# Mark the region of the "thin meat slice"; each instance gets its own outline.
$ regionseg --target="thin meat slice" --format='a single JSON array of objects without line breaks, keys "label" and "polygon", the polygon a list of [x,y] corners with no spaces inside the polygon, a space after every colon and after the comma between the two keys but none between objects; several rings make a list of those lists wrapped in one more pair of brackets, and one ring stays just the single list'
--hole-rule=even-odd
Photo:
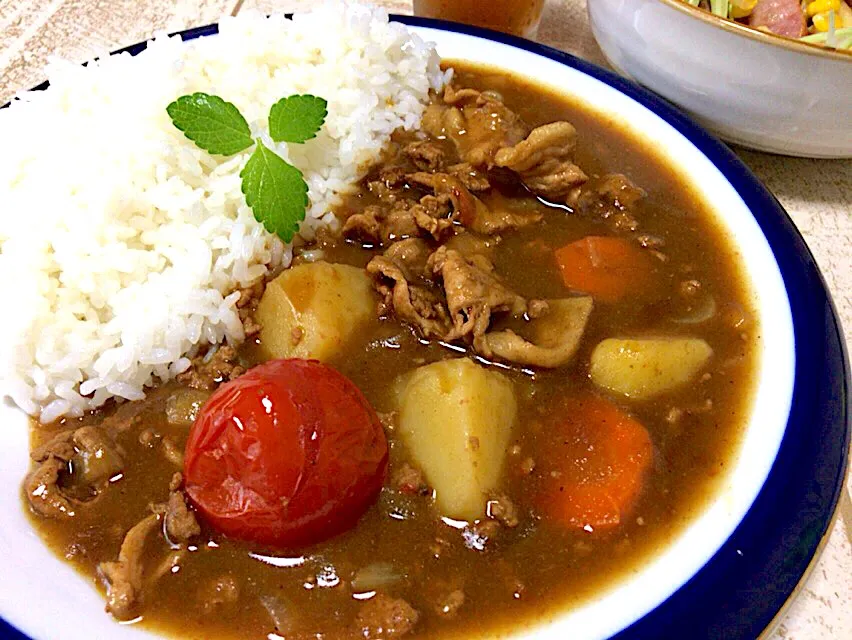
[{"label": "thin meat slice", "polygon": [[430,237],[439,240],[452,230],[456,217],[454,210],[449,204],[449,197],[444,203],[433,196],[425,196],[418,202],[406,199],[398,199],[389,207],[370,205],[361,212],[350,216],[344,223],[342,231],[344,237],[361,242],[386,246],[403,239],[417,237]]},{"label": "thin meat slice", "polygon": [[25,480],[24,487],[29,504],[34,511],[43,517],[54,518],[65,516],[74,516],[81,503],[96,498],[105,487],[109,479],[120,472],[123,467],[122,458],[114,442],[103,428],[92,426],[85,426],[77,429],[61,432],[32,452],[31,457],[38,465]]},{"label": "thin meat slice", "polygon": [[472,334],[475,348],[489,326],[492,313],[498,311],[508,311],[515,315],[521,315],[527,311],[527,301],[503,285],[494,273],[491,263],[481,255],[473,255],[468,259],[457,251],[440,246],[429,258],[428,266],[442,281],[453,326],[453,331],[447,339],[456,339]]},{"label": "thin meat slice", "polygon": [[375,288],[383,298],[380,314],[384,315],[392,313],[400,320],[414,326],[423,338],[443,339],[450,331],[452,325],[443,300],[438,292],[425,284],[411,284],[406,276],[406,267],[398,263],[391,257],[383,255],[372,258],[366,268],[373,279]]},{"label": "thin meat slice", "polygon": [[442,112],[440,133],[449,137],[455,143],[462,160],[476,167],[489,167],[493,165],[494,156],[501,147],[514,145],[525,137],[529,131],[528,126],[494,94],[470,89],[455,90],[452,86],[445,88],[444,103],[450,107]]},{"label": "thin meat slice", "polygon": [[407,179],[410,183],[426,187],[432,191],[439,202],[451,203],[453,208],[463,219],[470,214],[470,210],[474,205],[474,197],[458,177],[445,173],[416,172],[408,175]]},{"label": "thin meat slice", "polygon": [[438,143],[429,140],[411,142],[405,147],[404,152],[417,168],[423,171],[438,171],[442,170],[445,162],[444,151]]},{"label": "thin meat slice", "polygon": [[57,458],[61,460],[68,461],[73,457],[76,452],[73,442],[73,438],[75,430],[71,429],[59,433],[43,444],[32,450],[30,456],[33,461],[38,462],[42,462],[51,457]]},{"label": "thin meat slice", "polygon": [[564,200],[576,187],[586,182],[588,176],[572,161],[577,139],[576,129],[569,123],[560,121],[537,127],[523,140],[511,147],[501,148],[495,155],[495,165],[515,171],[527,187],[536,194],[552,201]]},{"label": "thin meat slice", "polygon": [[202,532],[194,512],[187,505],[183,491],[177,490],[171,490],[168,500],[164,505],[157,505],[153,507],[154,512],[163,516],[165,521],[165,531],[170,542],[176,545],[185,543]]},{"label": "thin meat slice", "polygon": [[473,222],[479,214],[480,209],[486,208],[483,202],[472,194],[458,177],[445,173],[416,172],[409,175],[408,179],[411,183],[431,189],[437,202],[451,204],[454,214],[453,219],[460,221],[463,225],[467,226]]},{"label": "thin meat slice", "polygon": [[481,341],[481,352],[484,356],[524,365],[546,368],[556,368],[568,364],[576,353],[593,307],[592,297],[577,297],[557,300],[548,300],[547,310],[538,317],[530,320],[531,341],[526,339],[510,330],[491,332],[484,335]]},{"label": "thin meat slice", "polygon": [[342,230],[343,237],[352,240],[356,240],[361,242],[372,243],[380,242],[383,235],[382,231],[385,217],[385,212],[383,208],[377,205],[370,205],[361,212],[349,216],[344,223]]},{"label": "thin meat slice", "polygon": [[350,216],[345,222],[342,230],[344,237],[351,239],[373,244],[387,244],[402,239],[416,236],[420,234],[420,228],[411,210],[412,202],[408,201],[396,200],[389,208],[376,205],[367,206],[363,212]]},{"label": "thin meat slice", "polygon": [[118,619],[125,620],[133,618],[137,612],[142,599],[143,555],[146,539],[159,525],[159,515],[152,514],[143,519],[128,531],[121,546],[117,560],[101,563],[99,569],[107,583],[107,601],[106,610]]},{"label": "thin meat slice", "polygon": [[152,584],[169,574],[179,571],[181,564],[188,554],[188,550],[185,548],[175,548],[171,551],[161,560],[159,564],[147,573],[145,579],[146,584]]},{"label": "thin meat slice", "polygon": [[493,262],[496,248],[503,240],[500,236],[492,236],[482,235],[464,230],[458,232],[447,241],[444,246],[457,251],[469,258],[474,255],[481,255]]},{"label": "thin meat slice", "polygon": [[633,184],[631,180],[622,174],[607,174],[593,178],[570,194],[566,201],[578,214],[606,221],[607,225],[616,232],[636,232],[641,225],[637,215],[637,205],[646,195],[645,191]]},{"label": "thin meat slice", "polygon": [[422,197],[418,204],[411,206],[410,211],[418,228],[424,231],[434,239],[439,241],[451,234],[458,216],[455,211],[448,208],[447,203],[433,196],[426,196]]},{"label": "thin meat slice", "polygon": [[646,196],[645,191],[633,184],[631,180],[622,174],[607,174],[589,181],[577,194],[577,198],[569,203],[581,213],[588,214],[596,214],[604,220],[619,212],[631,209]]},{"label": "thin meat slice", "polygon": [[469,163],[463,162],[447,167],[447,173],[457,177],[468,190],[475,193],[489,190],[491,185],[486,172],[480,169],[474,167]]},{"label": "thin meat slice", "polygon": [[401,269],[406,279],[410,280],[428,278],[426,267],[431,250],[428,244],[420,238],[410,238],[392,244],[384,253],[385,257],[389,259]]},{"label": "thin meat slice", "polygon": [[475,232],[491,236],[523,228],[541,221],[543,216],[540,212],[532,210],[522,212],[511,209],[507,206],[500,206],[500,197],[495,195],[487,205],[477,198],[475,203],[474,216],[466,223],[462,220],[463,225]]},{"label": "thin meat slice", "polygon": [[805,17],[799,0],[758,0],[749,17],[749,26],[756,28],[763,28],[775,34],[792,38],[797,38],[807,35],[807,26]]},{"label": "thin meat slice", "polygon": [[457,89],[452,85],[445,87],[444,98],[444,103],[453,106],[459,106],[467,102],[475,102],[480,99],[482,96],[481,92],[472,88],[465,88]]},{"label": "thin meat slice", "polygon": [[392,245],[382,256],[375,256],[367,265],[367,271],[373,277],[376,290],[383,296],[379,315],[394,314],[398,319],[413,326],[421,336],[450,342],[465,339],[471,340],[475,350],[490,324],[494,312],[509,312],[515,315],[527,313],[534,315],[542,313],[547,304],[542,301],[527,301],[504,285],[495,274],[491,262],[480,253],[473,253],[467,257],[458,251],[442,246],[429,256],[424,265],[423,257],[429,248],[424,242],[409,240]]},{"label": "thin meat slice", "polygon": [[36,469],[27,476],[24,485],[24,490],[31,508],[39,515],[48,518],[71,517],[75,515],[78,502],[72,499],[65,494],[58,484],[63,473],[67,472],[67,461],[53,456],[47,456]]},{"label": "thin meat slice", "polygon": [[461,179],[451,174],[418,172],[409,175],[408,179],[413,183],[430,188],[438,199],[451,202],[454,210],[453,222],[457,220],[464,226],[476,232],[491,235],[524,227],[539,222],[543,216],[536,211],[522,212],[512,211],[505,207],[493,208],[488,206],[465,187]]}]

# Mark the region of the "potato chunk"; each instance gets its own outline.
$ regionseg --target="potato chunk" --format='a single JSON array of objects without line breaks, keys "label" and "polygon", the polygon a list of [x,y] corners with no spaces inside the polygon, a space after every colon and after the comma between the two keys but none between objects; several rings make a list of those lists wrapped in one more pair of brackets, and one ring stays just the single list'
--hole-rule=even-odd
[{"label": "potato chunk", "polygon": [[591,358],[590,377],[595,384],[606,389],[636,399],[643,399],[652,397],[675,388],[689,381],[708,362],[713,352],[710,346],[703,339],[687,338],[634,339],[618,339],[612,338],[601,341],[593,351]]},{"label": "potato chunk", "polygon": [[369,278],[364,270],[347,265],[316,262],[290,268],[268,284],[256,310],[255,318],[261,324],[259,355],[265,359],[300,357],[326,361],[333,357],[353,334],[357,332],[375,313],[376,302]]},{"label": "potato chunk", "polygon": [[397,384],[400,432],[409,451],[436,493],[436,504],[442,515],[457,519],[471,521],[484,515],[488,494],[498,488],[506,450],[516,418],[517,408],[512,383],[502,374],[486,369],[465,358],[428,364],[403,377]]}]

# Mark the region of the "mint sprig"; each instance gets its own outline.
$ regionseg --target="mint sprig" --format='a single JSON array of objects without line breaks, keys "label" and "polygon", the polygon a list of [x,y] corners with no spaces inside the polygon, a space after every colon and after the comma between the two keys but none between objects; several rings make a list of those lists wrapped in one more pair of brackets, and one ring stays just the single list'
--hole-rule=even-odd
[{"label": "mint sprig", "polygon": [[189,95],[182,96],[168,106],[167,111],[174,125],[189,139],[202,149],[214,155],[232,155],[250,147],[253,143],[250,127],[235,105],[217,96],[199,92]]},{"label": "mint sprig", "polygon": [[270,233],[276,234],[288,243],[299,229],[299,222],[304,219],[305,211],[309,202],[307,194],[308,188],[301,172],[269,149],[258,138],[256,148],[240,173],[242,180],[241,188],[255,216]]},{"label": "mint sprig", "polygon": [[327,103],[324,99],[311,95],[294,95],[280,100],[271,107],[269,117],[269,127],[270,137],[277,142],[302,143],[315,137],[322,126],[327,115]]},{"label": "mint sprig", "polygon": [[[278,235],[284,242],[290,242],[298,231],[300,222],[304,220],[308,203],[308,187],[301,172],[262,143],[260,139],[253,139],[247,122],[235,105],[217,96],[203,93],[180,96],[165,109],[176,127],[199,148],[216,155],[232,155],[256,145],[255,149],[241,171],[241,189],[254,216],[269,232]],[[316,136],[327,116],[327,102],[321,98],[309,95],[293,95],[280,100],[271,107],[268,120],[271,138],[277,142],[302,143]]]}]

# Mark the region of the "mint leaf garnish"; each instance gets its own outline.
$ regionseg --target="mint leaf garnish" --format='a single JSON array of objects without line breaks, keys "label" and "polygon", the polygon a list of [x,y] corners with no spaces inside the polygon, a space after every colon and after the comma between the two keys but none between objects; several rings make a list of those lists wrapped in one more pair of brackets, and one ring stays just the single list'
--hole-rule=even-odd
[{"label": "mint leaf garnish", "polygon": [[[256,147],[240,173],[242,191],[255,217],[268,232],[278,235],[285,242],[290,242],[298,231],[309,203],[308,188],[302,173],[263,144],[260,139],[254,140],[248,124],[235,105],[217,96],[200,93],[181,96],[166,108],[174,125],[200,148],[217,155],[231,155],[251,147],[256,141]],[[281,100],[271,107],[269,118],[270,136],[276,141],[301,143],[316,136],[327,115],[327,102],[321,98],[309,95],[294,95]]]},{"label": "mint leaf garnish", "polygon": [[249,126],[235,105],[217,96],[198,92],[190,95],[182,96],[167,106],[167,112],[174,125],[199,147],[212,154],[223,155],[231,155],[250,147],[253,143]]},{"label": "mint leaf garnish", "polygon": [[312,95],[293,95],[280,100],[271,107],[269,117],[269,132],[272,139],[278,142],[302,143],[315,137],[322,126],[328,113],[326,100]]},{"label": "mint leaf garnish", "polygon": [[301,172],[269,149],[258,139],[255,150],[240,173],[242,191],[256,219],[271,233],[276,234],[285,242],[290,242],[299,228],[299,224],[305,217],[305,212],[309,202],[307,194],[308,188]]}]

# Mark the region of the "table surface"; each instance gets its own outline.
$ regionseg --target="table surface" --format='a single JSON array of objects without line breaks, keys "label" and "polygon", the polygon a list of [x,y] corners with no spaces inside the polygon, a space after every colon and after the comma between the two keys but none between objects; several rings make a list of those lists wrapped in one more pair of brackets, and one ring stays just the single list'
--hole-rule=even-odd
[{"label": "table surface", "polygon": [[[17,92],[43,81],[42,68],[48,56],[56,54],[78,61],[142,40],[161,30],[172,31],[213,22],[223,15],[255,9],[266,12],[305,10],[321,0],[0,0],[0,105]],[[830,161],[787,158],[735,148],[737,154],[781,201],[803,234],[819,264],[831,290],[842,319],[847,345],[852,347],[852,161]],[[822,556],[772,635],[770,640],[852,639],[852,481],[847,480],[838,518]],[[586,0],[547,0],[538,41],[607,66],[589,30],[586,14]],[[411,13],[411,0],[381,0],[377,3],[396,13]]]}]

